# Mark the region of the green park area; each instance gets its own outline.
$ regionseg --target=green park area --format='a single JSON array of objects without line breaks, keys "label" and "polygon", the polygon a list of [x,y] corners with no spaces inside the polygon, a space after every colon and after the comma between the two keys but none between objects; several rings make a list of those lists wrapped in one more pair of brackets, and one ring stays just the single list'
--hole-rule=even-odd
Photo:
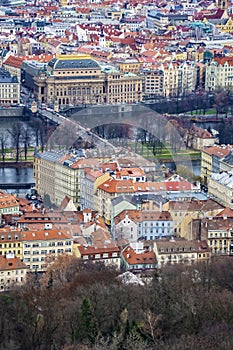
[{"label": "green park area", "polygon": [[[5,148],[4,151],[4,156],[2,151],[0,154],[0,162],[15,162],[16,160],[16,150],[13,148]],[[19,149],[19,162],[31,162],[33,161],[34,147],[29,147],[27,150],[26,156],[25,154],[25,150],[22,148]]]},{"label": "green park area", "polygon": [[205,116],[216,116],[216,109],[214,108],[210,108],[204,111],[203,110],[203,109],[192,111],[190,111],[184,114],[186,114],[192,116],[200,115]]},{"label": "green park area", "polygon": [[130,142],[129,145],[131,149],[145,158],[151,160],[155,159],[167,161],[171,160],[178,157],[180,158],[189,159],[189,158],[194,159],[199,159],[201,155],[200,151],[196,151],[191,149],[183,149],[183,148],[179,150],[173,148],[169,145],[167,144],[165,145],[161,143],[155,148],[152,144],[148,143],[141,144],[141,143]]}]

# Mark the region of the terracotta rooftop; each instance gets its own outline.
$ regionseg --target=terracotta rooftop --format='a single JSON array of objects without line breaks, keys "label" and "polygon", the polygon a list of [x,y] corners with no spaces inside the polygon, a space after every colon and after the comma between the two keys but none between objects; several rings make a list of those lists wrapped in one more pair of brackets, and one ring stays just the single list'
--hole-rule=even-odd
[{"label": "terracotta rooftop", "polygon": [[80,246],[79,249],[81,256],[88,255],[100,254],[107,253],[117,252],[118,254],[120,251],[120,250],[117,246],[113,247],[105,247],[98,248],[94,246]]},{"label": "terracotta rooftop", "polygon": [[157,211],[150,211],[132,210],[125,210],[123,211],[115,217],[115,224],[119,223],[120,222],[125,219],[126,216],[128,216],[131,220],[135,222],[150,221],[171,221],[173,220],[169,212],[167,211],[161,211],[163,212]]},{"label": "terracotta rooftop", "polygon": [[214,155],[218,157],[218,158],[222,158],[229,154],[231,152],[232,146],[212,146],[204,149],[203,152],[208,154],[210,155]]},{"label": "terracotta rooftop", "polygon": [[51,230],[28,231],[22,231],[21,235],[22,239],[22,241],[39,241],[58,240],[64,240],[71,239],[71,236],[69,231],[59,230],[49,229]]},{"label": "terracotta rooftop", "polygon": [[123,250],[122,255],[126,262],[130,265],[136,265],[141,264],[139,265],[146,264],[144,265],[151,264],[156,264],[157,262],[155,254],[153,251],[146,251],[142,253],[136,253],[132,247],[131,249],[130,245]]},{"label": "terracotta rooftop", "polygon": [[13,258],[7,258],[3,256],[0,255],[0,271],[14,270],[23,269],[27,269],[27,267],[25,263],[20,260],[20,259],[15,257]]},{"label": "terracotta rooftop", "polygon": [[0,190],[0,209],[2,209],[10,207],[19,207],[19,203],[17,201],[15,196],[7,193],[3,191]]}]

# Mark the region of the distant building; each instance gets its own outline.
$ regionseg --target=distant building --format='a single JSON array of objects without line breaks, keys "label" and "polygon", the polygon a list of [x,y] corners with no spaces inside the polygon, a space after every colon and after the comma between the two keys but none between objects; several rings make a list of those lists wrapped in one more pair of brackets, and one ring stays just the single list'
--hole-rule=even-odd
[{"label": "distant building", "polygon": [[123,250],[121,254],[122,260],[122,268],[128,271],[134,272],[134,273],[138,272],[155,270],[157,267],[157,260],[155,254],[153,250],[147,251],[145,250],[142,252],[137,253],[131,246],[126,246]]},{"label": "distant building", "polygon": [[154,242],[154,250],[158,263],[158,268],[168,264],[175,264],[182,263],[191,264],[196,262],[200,260],[209,260],[211,256],[210,250],[208,245],[206,241],[192,241],[169,239],[171,240],[160,240]]},{"label": "distant building", "polygon": [[233,173],[231,170],[230,172],[214,173],[211,176],[209,180],[208,187],[208,192],[213,196],[218,198],[221,202],[224,205],[228,207],[233,208]]},{"label": "distant building", "polygon": [[126,210],[116,216],[114,220],[114,235],[116,239],[124,239],[130,242],[134,242],[139,239],[152,240],[158,239],[162,237],[171,236],[173,235],[173,221],[171,216],[169,212],[160,211],[152,211],[154,212],[135,210]]},{"label": "distant building", "polygon": [[9,72],[5,70],[1,69],[0,72],[0,105],[6,105],[19,104],[20,102],[20,82],[17,77],[18,76],[11,76]]},{"label": "distant building", "polygon": [[4,291],[8,290],[15,285],[19,285],[24,283],[26,281],[27,267],[25,263],[20,260],[20,259],[15,257],[14,254],[8,254],[5,256],[0,256],[0,291]]},{"label": "distant building", "polygon": [[66,195],[70,198],[77,207],[80,205],[80,185],[81,173],[84,169],[91,168],[98,165],[99,163],[98,159],[87,159],[77,154],[70,154],[58,153],[54,151],[48,151],[34,156],[34,176],[37,190],[43,197],[45,194],[49,195],[51,202],[57,205],[60,205]]},{"label": "distant building", "polygon": [[204,183],[204,184],[208,184],[211,174],[220,172],[220,161],[224,159],[225,157],[231,153],[231,148],[233,147],[224,145],[223,146],[217,145],[213,145],[213,146],[203,149],[201,153],[201,176]]},{"label": "distant building", "polygon": [[42,72],[34,78],[35,88],[35,97],[40,102],[45,102],[52,105],[56,102],[61,106],[91,104],[129,103],[142,102],[142,78],[132,73],[123,73],[111,67],[107,67],[101,68],[100,64],[89,56],[73,55],[57,55],[57,58],[52,59],[48,64],[46,71]]},{"label": "distant building", "polygon": [[214,145],[217,140],[208,130],[193,125],[188,131],[187,129],[186,140],[186,146],[197,150],[201,150],[208,147],[214,146]]},{"label": "distant building", "polygon": [[206,65],[206,73],[205,90],[209,91],[213,91],[220,88],[225,89],[229,88],[233,86],[233,56],[224,56],[222,57],[215,57],[210,63]]}]

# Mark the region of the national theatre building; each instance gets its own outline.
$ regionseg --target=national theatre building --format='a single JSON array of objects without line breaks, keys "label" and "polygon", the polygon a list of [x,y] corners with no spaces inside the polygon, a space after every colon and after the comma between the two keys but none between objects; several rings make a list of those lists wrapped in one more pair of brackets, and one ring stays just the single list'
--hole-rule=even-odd
[{"label": "national theatre building", "polygon": [[111,65],[106,65],[102,66],[88,55],[83,56],[79,55],[58,55],[51,60],[45,68],[40,70],[38,74],[34,77],[34,91],[35,97],[39,102],[48,104],[52,106],[56,103],[59,107],[72,105],[73,106],[83,104],[103,104],[132,103],[141,102],[142,98],[142,78],[132,73],[125,73],[121,72]]}]

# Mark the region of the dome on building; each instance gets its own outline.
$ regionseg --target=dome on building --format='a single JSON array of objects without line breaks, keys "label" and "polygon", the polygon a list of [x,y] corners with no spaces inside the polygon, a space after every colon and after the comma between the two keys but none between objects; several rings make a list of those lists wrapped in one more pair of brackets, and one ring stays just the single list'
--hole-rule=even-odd
[{"label": "dome on building", "polygon": [[211,60],[213,58],[213,54],[209,51],[205,51],[204,54],[204,60]]},{"label": "dome on building", "polygon": [[66,57],[62,56],[64,57],[53,58],[50,62],[49,60],[48,66],[54,69],[70,69],[74,68],[77,69],[100,68],[99,64],[96,61],[89,57],[85,56],[79,56],[81,57],[75,56],[68,56]]}]

